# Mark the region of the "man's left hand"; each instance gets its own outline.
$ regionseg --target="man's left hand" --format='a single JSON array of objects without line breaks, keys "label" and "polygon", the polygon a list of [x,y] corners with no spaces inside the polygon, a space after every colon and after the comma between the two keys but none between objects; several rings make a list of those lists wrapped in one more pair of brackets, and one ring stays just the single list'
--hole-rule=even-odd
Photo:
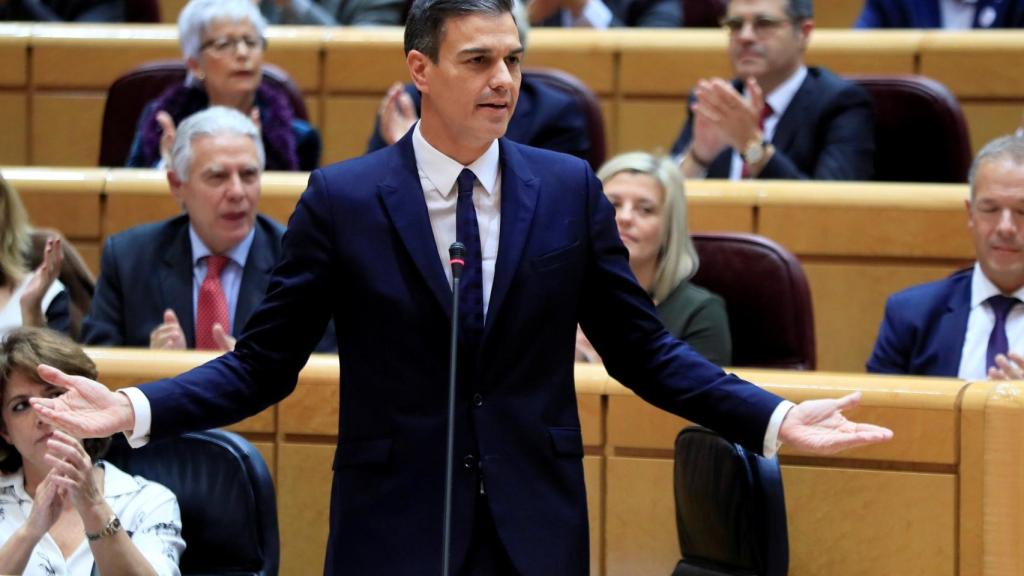
[{"label": "man's left hand", "polygon": [[759,137],[759,121],[764,102],[763,93],[754,78],[748,79],[746,88],[749,99],[740,94],[730,83],[720,78],[714,78],[703,84],[697,94],[697,101],[693,110],[714,124],[720,131],[725,142],[734,149],[742,151],[747,144]]},{"label": "man's left hand", "polygon": [[864,424],[848,421],[841,411],[859,406],[861,396],[860,392],[855,392],[839,399],[826,399],[805,401],[792,408],[783,421],[779,431],[779,440],[785,444],[801,450],[822,454],[830,454],[854,447],[884,442],[893,438],[893,432],[886,428],[870,424]]}]

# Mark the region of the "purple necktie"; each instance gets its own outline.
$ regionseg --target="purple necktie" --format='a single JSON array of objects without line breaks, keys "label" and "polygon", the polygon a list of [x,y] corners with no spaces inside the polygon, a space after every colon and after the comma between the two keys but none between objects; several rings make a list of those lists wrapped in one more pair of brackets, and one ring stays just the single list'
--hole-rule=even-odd
[{"label": "purple necktie", "polygon": [[468,350],[477,351],[484,326],[482,274],[482,254],[477,216],[472,198],[474,183],[476,178],[473,172],[465,168],[458,177],[458,195],[456,217],[456,239],[465,245],[466,249],[465,265],[461,277],[459,301],[460,311],[460,321],[463,345],[468,345]]},{"label": "purple necktie", "polygon": [[995,365],[995,357],[999,354],[1006,354],[1009,349],[1008,338],[1006,332],[1006,319],[1013,306],[1020,302],[1017,298],[1000,295],[996,295],[986,299],[995,315],[995,322],[989,338],[986,356],[986,371]]}]

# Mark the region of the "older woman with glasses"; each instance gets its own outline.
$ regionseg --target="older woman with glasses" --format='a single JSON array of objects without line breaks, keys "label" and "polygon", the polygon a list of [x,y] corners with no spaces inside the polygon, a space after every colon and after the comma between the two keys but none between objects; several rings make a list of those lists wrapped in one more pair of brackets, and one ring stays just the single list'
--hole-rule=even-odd
[{"label": "older woman with glasses", "polygon": [[308,123],[295,117],[286,94],[262,80],[263,55],[266,44],[264,34],[266,23],[259,11],[249,0],[191,0],[179,15],[179,38],[188,69],[185,84],[172,86],[146,106],[140,118],[127,165],[135,167],[149,167],[157,165],[167,156],[176,125],[191,114],[215,105],[231,107],[251,116],[261,129],[266,155],[266,170],[312,170],[319,165],[321,147],[319,135]]}]

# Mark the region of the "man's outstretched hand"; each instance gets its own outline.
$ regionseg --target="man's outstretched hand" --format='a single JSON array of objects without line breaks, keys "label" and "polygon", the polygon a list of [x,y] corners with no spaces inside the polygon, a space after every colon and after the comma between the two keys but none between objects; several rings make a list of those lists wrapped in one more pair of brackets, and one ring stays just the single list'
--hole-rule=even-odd
[{"label": "man's outstretched hand", "polygon": [[79,438],[102,438],[124,431],[131,431],[134,426],[134,413],[127,397],[123,394],[112,392],[104,385],[84,377],[68,375],[57,369],[46,365],[39,365],[38,375],[45,381],[66,390],[64,394],[53,398],[32,398],[30,402],[33,408],[44,421]]},{"label": "man's outstretched hand", "polygon": [[859,404],[861,396],[860,392],[855,392],[839,399],[826,399],[805,401],[792,408],[784,419],[779,432],[779,439],[785,444],[800,450],[823,454],[830,454],[854,447],[884,442],[893,438],[893,432],[886,428],[870,424],[864,424],[848,421],[841,411],[855,407]]}]

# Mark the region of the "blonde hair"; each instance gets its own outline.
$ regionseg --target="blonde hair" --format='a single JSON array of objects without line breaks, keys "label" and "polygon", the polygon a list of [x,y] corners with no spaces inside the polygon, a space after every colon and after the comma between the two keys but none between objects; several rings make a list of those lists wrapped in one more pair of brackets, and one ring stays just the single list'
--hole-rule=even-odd
[{"label": "blonde hair", "polygon": [[0,174],[0,285],[12,285],[20,281],[27,271],[26,255],[29,253],[30,241],[28,219],[25,209],[17,193]]},{"label": "blonde hair", "polygon": [[604,184],[620,173],[642,174],[652,177],[661,188],[664,195],[660,244],[658,259],[652,290],[652,297],[660,303],[681,283],[692,277],[698,269],[699,259],[688,230],[685,190],[682,176],[676,164],[668,156],[658,156],[645,152],[627,152],[616,156],[606,162],[597,172],[597,176]]}]

